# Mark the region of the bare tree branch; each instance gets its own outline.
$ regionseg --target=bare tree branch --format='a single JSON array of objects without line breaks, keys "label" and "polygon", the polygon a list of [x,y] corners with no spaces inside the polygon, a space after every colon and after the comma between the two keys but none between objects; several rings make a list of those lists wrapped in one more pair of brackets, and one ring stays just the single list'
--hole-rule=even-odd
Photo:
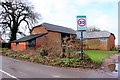
[{"label": "bare tree branch", "polygon": [[4,31],[5,32],[7,31],[5,30],[10,30],[10,35],[11,33],[10,37],[10,41],[12,41],[16,39],[16,34],[18,33],[22,35],[24,35],[21,33],[23,32],[19,30],[21,24],[25,23],[27,24],[27,28],[28,28],[30,32],[33,26],[32,25],[36,23],[41,16],[39,14],[35,13],[33,9],[34,9],[34,7],[30,5],[29,5],[23,1],[17,0],[11,0],[13,1],[9,0],[7,0],[5,1],[0,3],[1,10],[0,13],[0,25]]}]

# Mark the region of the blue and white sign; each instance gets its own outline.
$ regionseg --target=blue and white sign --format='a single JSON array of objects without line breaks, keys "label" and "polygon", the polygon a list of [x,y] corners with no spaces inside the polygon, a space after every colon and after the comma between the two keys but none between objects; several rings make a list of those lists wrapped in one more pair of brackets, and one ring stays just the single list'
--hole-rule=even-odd
[{"label": "blue and white sign", "polygon": [[77,30],[80,31],[86,31],[87,29],[87,27],[86,22],[87,24],[86,20],[86,16],[77,16]]}]

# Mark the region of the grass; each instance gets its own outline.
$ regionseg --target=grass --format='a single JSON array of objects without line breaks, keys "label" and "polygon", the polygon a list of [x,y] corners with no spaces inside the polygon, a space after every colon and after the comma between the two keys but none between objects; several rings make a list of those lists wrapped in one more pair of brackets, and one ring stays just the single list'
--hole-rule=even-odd
[{"label": "grass", "polygon": [[20,59],[24,60],[28,60],[28,61],[41,63],[54,66],[69,67],[75,67],[90,68],[98,68],[100,66],[104,59],[108,58],[111,54],[118,53],[117,51],[107,51],[91,50],[85,50],[85,53],[90,57],[87,57],[92,59],[89,59],[85,58],[88,60],[83,61],[85,60],[80,60],[80,58],[75,56],[79,56],[79,54],[77,54],[73,51],[71,51],[69,52],[71,56],[70,60],[69,58],[68,60],[68,54],[66,54],[67,56],[66,58],[55,58],[53,59],[49,58],[51,59],[47,58],[38,56],[37,57],[33,56],[29,56],[28,54],[22,54],[20,55],[16,53],[11,52],[11,50],[7,49],[3,49],[2,52],[3,50],[3,55],[4,55]]},{"label": "grass", "polygon": [[106,51],[92,50],[85,50],[85,52],[94,62],[98,62],[99,63],[103,62],[103,60],[109,57],[110,57],[111,54],[118,53],[117,51]]}]

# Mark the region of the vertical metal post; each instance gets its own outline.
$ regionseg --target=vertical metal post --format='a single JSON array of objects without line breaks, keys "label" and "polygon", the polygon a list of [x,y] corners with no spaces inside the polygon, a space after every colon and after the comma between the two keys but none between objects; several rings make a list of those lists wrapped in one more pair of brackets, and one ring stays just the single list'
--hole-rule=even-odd
[{"label": "vertical metal post", "polygon": [[83,61],[83,31],[81,31],[81,58]]}]

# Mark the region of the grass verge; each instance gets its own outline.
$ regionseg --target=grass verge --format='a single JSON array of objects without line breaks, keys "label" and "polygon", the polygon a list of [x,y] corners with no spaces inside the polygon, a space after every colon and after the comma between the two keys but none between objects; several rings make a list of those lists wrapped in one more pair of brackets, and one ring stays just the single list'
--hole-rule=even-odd
[{"label": "grass verge", "polygon": [[110,57],[111,54],[119,53],[116,51],[106,51],[92,50],[85,50],[85,53],[95,62],[99,63],[103,62],[103,60],[109,57]]}]

